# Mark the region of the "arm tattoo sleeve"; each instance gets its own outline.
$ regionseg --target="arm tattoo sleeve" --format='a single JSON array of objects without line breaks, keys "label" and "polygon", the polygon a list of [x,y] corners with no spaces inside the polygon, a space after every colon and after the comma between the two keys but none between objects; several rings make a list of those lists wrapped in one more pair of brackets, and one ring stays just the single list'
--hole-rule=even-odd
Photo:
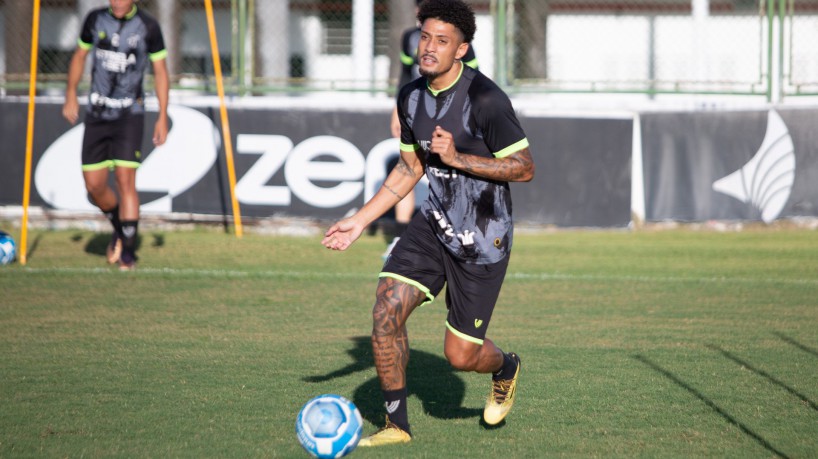
[{"label": "arm tattoo sleeve", "polygon": [[533,161],[530,154],[530,151],[526,148],[515,154],[505,158],[495,159],[462,154],[458,156],[459,168],[474,175],[494,180],[511,181],[518,181],[530,174],[533,167]]},{"label": "arm tattoo sleeve", "polygon": [[396,170],[402,174],[412,177],[417,177],[415,171],[406,163],[402,157],[401,157],[395,167]]}]

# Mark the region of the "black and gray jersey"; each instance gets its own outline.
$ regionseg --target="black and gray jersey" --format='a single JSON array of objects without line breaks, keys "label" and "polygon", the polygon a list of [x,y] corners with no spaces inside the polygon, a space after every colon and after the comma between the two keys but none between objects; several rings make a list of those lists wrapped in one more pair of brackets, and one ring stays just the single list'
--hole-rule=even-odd
[{"label": "black and gray jersey", "polygon": [[143,77],[149,61],[153,62],[166,58],[167,54],[159,23],[152,17],[135,6],[123,19],[118,19],[111,13],[109,8],[101,8],[91,11],[86,17],[78,42],[80,48],[93,51],[91,90],[89,96],[89,114],[99,118],[111,120],[120,118],[124,113],[144,113]]},{"label": "black and gray jersey", "polygon": [[420,211],[435,228],[438,238],[454,256],[468,263],[481,264],[496,263],[508,255],[512,245],[513,231],[511,195],[508,182],[485,179],[445,165],[430,149],[433,132],[439,126],[452,134],[457,152],[491,158],[502,158],[528,147],[528,141],[507,95],[493,82],[477,70],[461,65],[461,74],[453,85],[439,92],[430,89],[425,78],[416,79],[401,90],[398,100],[398,111],[401,124],[400,149],[406,152],[416,151],[425,166],[425,173],[429,181],[429,194]]}]

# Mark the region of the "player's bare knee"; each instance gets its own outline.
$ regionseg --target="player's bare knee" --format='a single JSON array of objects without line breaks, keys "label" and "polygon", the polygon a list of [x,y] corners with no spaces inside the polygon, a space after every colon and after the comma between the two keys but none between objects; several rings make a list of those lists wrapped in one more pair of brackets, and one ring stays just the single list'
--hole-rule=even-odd
[{"label": "player's bare knee", "polygon": [[474,353],[459,351],[453,351],[445,350],[444,353],[451,366],[456,369],[462,371],[476,371],[478,360],[478,355]]},{"label": "player's bare knee", "polygon": [[107,184],[103,183],[90,182],[86,182],[86,190],[92,202],[99,202],[100,198],[102,198],[106,192]]}]

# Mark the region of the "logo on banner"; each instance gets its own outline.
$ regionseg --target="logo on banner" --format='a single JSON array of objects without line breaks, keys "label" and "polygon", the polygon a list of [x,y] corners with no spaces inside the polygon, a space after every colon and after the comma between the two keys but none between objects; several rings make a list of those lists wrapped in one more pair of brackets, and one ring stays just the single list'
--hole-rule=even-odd
[{"label": "logo on banner", "polygon": [[793,142],[787,126],[775,110],[769,110],[766,134],[756,154],[740,169],[714,182],[712,186],[714,190],[750,204],[760,211],[762,220],[767,224],[777,219],[789,199],[794,183],[796,164]]},{"label": "logo on banner", "polygon": [[[136,187],[137,191],[159,193],[162,197],[142,204],[141,208],[148,211],[167,212],[172,211],[172,199],[189,189],[203,177],[216,161],[220,140],[216,128],[208,117],[196,110],[179,106],[170,106],[167,112],[173,123],[165,144],[155,148],[141,165],[136,177]],[[34,176],[34,183],[38,193],[47,203],[57,209],[76,210],[98,210],[88,200],[81,169],[81,148],[85,124],[79,124],[61,136],[47,148],[37,165]]]},{"label": "logo on banner", "polygon": [[[377,143],[366,156],[351,142],[342,138],[324,135],[307,138],[297,144],[284,135],[238,134],[236,139],[237,153],[259,157],[236,182],[235,193],[241,204],[288,207],[292,205],[293,197],[314,208],[339,208],[355,202],[363,193],[366,200],[375,194],[388,173],[386,163],[400,152],[397,139],[390,138]],[[173,105],[167,109],[173,124],[166,142],[152,151],[141,165],[136,177],[136,191],[151,193],[157,197],[140,205],[141,210],[163,213],[173,212],[173,199],[196,186],[215,165],[221,144],[218,129],[207,116],[194,109]],[[55,209],[93,211],[97,209],[88,199],[80,166],[84,124],[79,124],[63,134],[47,148],[37,165],[34,176],[35,187],[42,199]],[[284,184],[273,184],[272,178],[283,171]]]}]

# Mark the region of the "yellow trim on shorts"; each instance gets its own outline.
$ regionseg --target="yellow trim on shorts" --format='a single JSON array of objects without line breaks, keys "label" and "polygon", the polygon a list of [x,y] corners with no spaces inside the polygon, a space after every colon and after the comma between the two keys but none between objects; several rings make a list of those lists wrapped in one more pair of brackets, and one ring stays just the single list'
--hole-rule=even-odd
[{"label": "yellow trim on shorts", "polygon": [[450,324],[446,321],[445,323],[447,328],[455,335],[460,338],[467,341],[475,343],[482,346],[484,344],[484,340],[473,337],[465,334],[457,330]]},{"label": "yellow trim on shorts", "polygon": [[140,163],[135,161],[117,160],[113,160],[113,166],[117,167],[130,168],[136,169],[140,167]]},{"label": "yellow trim on shorts", "polygon": [[94,171],[104,169],[113,169],[115,163],[111,160],[107,160],[99,163],[89,164],[82,165],[82,171]]},{"label": "yellow trim on shorts", "polygon": [[427,300],[420,304],[420,307],[430,303],[434,301],[435,297],[431,294],[429,289],[416,281],[400,275],[394,273],[386,272],[381,272],[378,277],[381,278],[385,278],[386,277],[391,278],[413,286],[417,288],[427,296]]}]

